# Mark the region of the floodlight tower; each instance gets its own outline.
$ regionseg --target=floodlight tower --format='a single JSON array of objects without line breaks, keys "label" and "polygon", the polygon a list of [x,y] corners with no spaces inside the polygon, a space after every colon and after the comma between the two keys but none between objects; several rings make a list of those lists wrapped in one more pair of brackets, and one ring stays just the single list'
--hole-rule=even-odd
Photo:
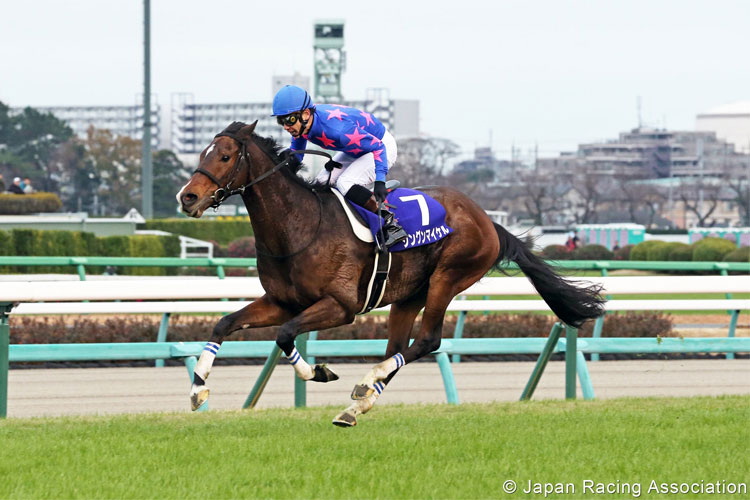
[{"label": "floodlight tower", "polygon": [[345,68],[344,35],[344,20],[317,20],[314,25],[314,98],[320,102],[338,102],[342,101],[341,84],[341,76]]}]

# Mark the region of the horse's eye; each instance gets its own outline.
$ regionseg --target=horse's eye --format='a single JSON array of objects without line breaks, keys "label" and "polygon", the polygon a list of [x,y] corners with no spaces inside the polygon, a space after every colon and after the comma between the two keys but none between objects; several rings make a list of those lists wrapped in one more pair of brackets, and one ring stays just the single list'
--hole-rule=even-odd
[{"label": "horse's eye", "polygon": [[231,158],[227,155],[223,155],[221,159],[222,162],[228,162],[230,159]]}]

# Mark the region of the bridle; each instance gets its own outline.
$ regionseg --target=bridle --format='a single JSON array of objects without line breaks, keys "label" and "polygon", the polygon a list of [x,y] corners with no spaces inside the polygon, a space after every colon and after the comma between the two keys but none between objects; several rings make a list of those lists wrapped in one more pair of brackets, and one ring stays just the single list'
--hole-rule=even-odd
[{"label": "bridle", "polygon": [[243,161],[247,164],[248,172],[248,178],[250,171],[250,163],[247,151],[247,144],[245,140],[229,132],[221,132],[213,138],[228,137],[232,139],[240,145],[240,152],[232,168],[227,175],[228,180],[225,184],[208,171],[199,167],[192,173],[202,173],[218,186],[210,198],[214,201],[209,207],[216,209],[229,197],[236,194],[243,194],[247,188],[261,181],[276,172],[289,162],[291,157],[288,157],[283,161],[276,165],[270,170],[262,174],[258,177],[243,185],[232,189],[232,183],[239,173],[242,166]]},{"label": "bridle", "polygon": [[[278,171],[292,159],[294,154],[313,154],[328,157],[329,161],[326,166],[336,163],[329,154],[321,151],[303,150],[291,152],[286,158],[271,169],[241,186],[232,189],[233,181],[240,171],[243,160],[246,164],[248,171],[248,179],[250,175],[250,161],[247,151],[247,145],[246,140],[239,137],[232,133],[224,131],[216,135],[214,139],[221,137],[229,137],[240,145],[240,152],[234,165],[227,175],[229,180],[225,184],[210,172],[199,167],[192,174],[200,173],[204,175],[217,185],[217,188],[210,197],[214,202],[209,207],[216,209],[229,197],[236,194],[243,194],[247,188],[265,179]],[[276,255],[260,249],[256,239],[256,249],[257,253],[278,259],[288,258],[296,255],[307,249],[313,242],[322,222],[323,211],[322,200],[318,192],[313,189],[319,204],[319,220],[315,231],[310,241],[301,249],[286,255]],[[270,159],[271,157],[264,149],[260,148]]]}]

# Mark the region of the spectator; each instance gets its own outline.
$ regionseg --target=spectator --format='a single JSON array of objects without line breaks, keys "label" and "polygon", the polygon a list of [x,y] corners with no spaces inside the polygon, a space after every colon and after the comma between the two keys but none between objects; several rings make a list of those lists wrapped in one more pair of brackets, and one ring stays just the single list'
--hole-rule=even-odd
[{"label": "spectator", "polygon": [[580,244],[580,241],[577,235],[574,235],[572,239],[574,246],[574,248],[579,248]]},{"label": "spectator", "polygon": [[23,179],[22,186],[24,194],[30,194],[34,192],[35,191],[31,183],[30,177],[29,179],[28,177]]},{"label": "spectator", "polygon": [[0,174],[0,193],[2,193],[5,191],[6,187],[2,174]]},{"label": "spectator", "polygon": [[24,194],[24,192],[21,186],[21,178],[17,177],[16,176],[13,180],[13,184],[8,188],[8,192],[15,194]]},{"label": "spectator", "polygon": [[565,244],[565,248],[569,251],[573,251],[575,248],[575,244],[572,237],[570,236],[569,235]]}]

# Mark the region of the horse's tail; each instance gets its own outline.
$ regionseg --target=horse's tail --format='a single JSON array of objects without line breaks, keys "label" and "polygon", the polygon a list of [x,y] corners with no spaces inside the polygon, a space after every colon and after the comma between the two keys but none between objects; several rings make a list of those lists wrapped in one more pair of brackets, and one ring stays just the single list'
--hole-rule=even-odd
[{"label": "horse's tail", "polygon": [[577,328],[587,320],[596,318],[604,314],[604,307],[605,300],[600,297],[601,285],[591,284],[584,286],[576,286],[555,273],[553,269],[542,260],[536,256],[532,252],[524,243],[501,226],[495,223],[495,228],[500,242],[500,251],[497,259],[493,267],[499,270],[501,262],[512,261],[516,263],[532,283],[535,288],[551,309],[563,322]]}]

